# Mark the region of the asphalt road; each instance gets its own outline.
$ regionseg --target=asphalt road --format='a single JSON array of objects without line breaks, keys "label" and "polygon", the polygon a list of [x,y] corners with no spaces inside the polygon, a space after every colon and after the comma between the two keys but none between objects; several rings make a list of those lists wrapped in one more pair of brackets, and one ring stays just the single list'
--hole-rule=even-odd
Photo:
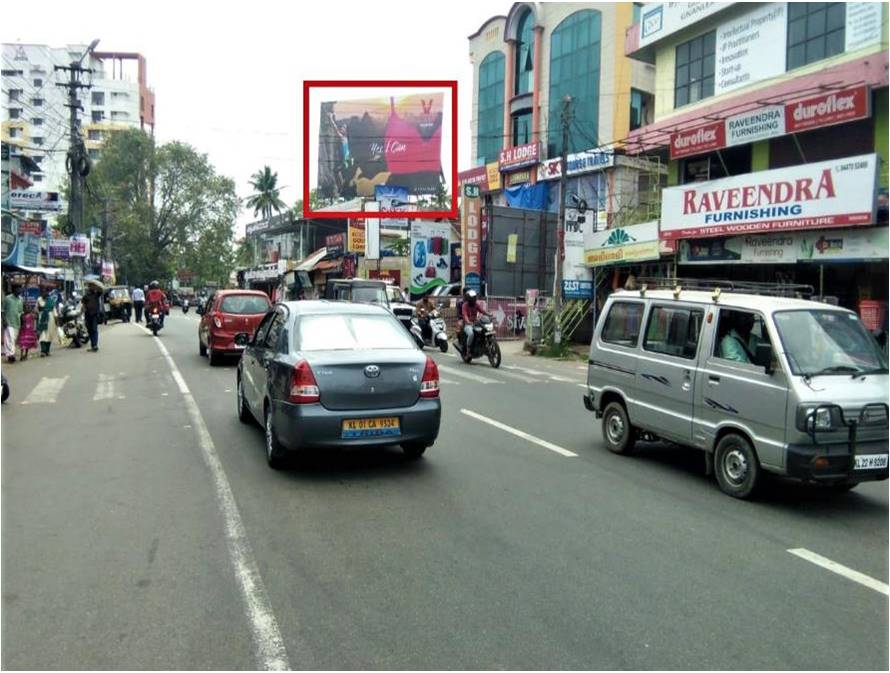
[{"label": "asphalt road", "polygon": [[[268,666],[270,650],[285,657],[276,661],[297,669],[888,669],[888,483],[865,484],[845,495],[773,481],[754,503],[721,495],[696,452],[664,446],[649,446],[632,457],[613,456],[602,447],[598,424],[580,403],[585,374],[579,364],[533,359],[507,347],[500,371],[436,353],[442,378],[443,422],[438,442],[418,461],[406,460],[398,449],[308,455],[280,473],[266,467],[260,428],[242,425],[235,416],[234,365],[212,367],[197,353],[197,315],[174,312],[160,338],[178,375],[153,338],[134,325],[113,324],[103,330],[99,353],[65,350],[48,359],[3,366],[14,390],[2,413],[2,663],[4,668],[240,669]],[[790,552],[802,548],[843,566],[839,574]]]}]

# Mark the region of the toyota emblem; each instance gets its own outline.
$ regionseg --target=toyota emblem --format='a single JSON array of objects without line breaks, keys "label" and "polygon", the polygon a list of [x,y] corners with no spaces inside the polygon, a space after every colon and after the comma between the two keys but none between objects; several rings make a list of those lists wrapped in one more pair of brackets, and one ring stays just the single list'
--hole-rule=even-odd
[{"label": "toyota emblem", "polygon": [[375,365],[369,365],[365,367],[364,372],[365,376],[369,378],[375,378],[379,376],[380,370],[379,366]]}]

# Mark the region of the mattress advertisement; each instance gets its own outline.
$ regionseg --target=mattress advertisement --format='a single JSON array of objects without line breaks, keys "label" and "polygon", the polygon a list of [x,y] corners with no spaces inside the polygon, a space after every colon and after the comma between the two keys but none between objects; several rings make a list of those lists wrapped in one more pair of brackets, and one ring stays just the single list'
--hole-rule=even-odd
[{"label": "mattress advertisement", "polygon": [[423,294],[437,286],[449,283],[451,278],[450,257],[451,253],[450,238],[451,228],[448,222],[443,223],[421,220],[412,220],[410,238],[411,272],[410,291],[413,296]]},{"label": "mattress advertisement", "polygon": [[382,98],[322,102],[319,131],[318,186],[321,195],[326,198],[375,197],[376,188],[385,185],[402,187],[411,195],[432,195],[443,182],[441,159],[443,110],[443,93],[420,93]]}]

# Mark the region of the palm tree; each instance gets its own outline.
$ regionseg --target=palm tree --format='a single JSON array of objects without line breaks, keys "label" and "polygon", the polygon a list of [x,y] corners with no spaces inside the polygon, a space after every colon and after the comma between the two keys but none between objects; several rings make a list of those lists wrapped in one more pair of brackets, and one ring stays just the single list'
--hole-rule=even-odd
[{"label": "palm tree", "polygon": [[264,219],[271,219],[273,210],[279,213],[286,205],[279,197],[280,190],[277,184],[278,177],[277,172],[273,172],[268,165],[251,176],[250,184],[255,193],[247,199],[246,205],[253,210],[255,216],[261,213]]}]

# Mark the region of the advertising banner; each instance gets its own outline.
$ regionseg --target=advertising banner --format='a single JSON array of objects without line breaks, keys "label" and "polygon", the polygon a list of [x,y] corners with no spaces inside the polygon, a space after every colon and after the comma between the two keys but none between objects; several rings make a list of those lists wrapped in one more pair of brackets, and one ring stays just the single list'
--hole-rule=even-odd
[{"label": "advertising banner", "polygon": [[46,192],[23,190],[10,190],[9,194],[10,206],[12,210],[22,210],[39,211],[58,212],[62,210],[63,205],[58,192]]},{"label": "advertising banner", "polygon": [[585,256],[584,241],[595,232],[596,210],[588,211],[582,214],[576,209],[567,207],[564,228],[564,240],[563,278],[567,280],[591,280],[590,269],[585,266]]},{"label": "advertising banner", "polygon": [[725,126],[723,122],[715,122],[707,125],[697,127],[693,129],[676,132],[671,135],[670,146],[670,153],[671,159],[675,159],[711,151],[725,146]]},{"label": "advertising banner", "polygon": [[499,191],[502,187],[502,180],[498,161],[488,163],[485,167],[487,176],[487,185],[488,191]]},{"label": "advertising banner", "polygon": [[479,198],[464,197],[461,201],[461,207],[462,271],[463,285],[477,290],[481,290],[482,256],[481,203]]},{"label": "advertising banner", "polygon": [[500,171],[510,171],[537,164],[540,160],[540,143],[529,143],[508,148],[501,149],[499,157],[499,167]]},{"label": "advertising banner", "polygon": [[[102,281],[113,285],[116,281],[115,266],[113,262],[107,261],[103,261],[101,264],[101,277]],[[186,292],[185,290],[190,288],[181,288],[181,292],[185,294],[191,294],[191,292]]]},{"label": "advertising banner", "polygon": [[661,222],[661,237],[667,239],[716,236],[759,232],[836,227],[851,225],[868,225],[874,221],[877,156],[870,154],[729,177],[712,181],[688,184],[664,189],[662,193]]},{"label": "advertising banner", "polygon": [[47,248],[48,257],[53,260],[65,260],[69,259],[70,253],[70,241],[67,239],[52,239],[48,241]]},{"label": "advertising banner", "polygon": [[90,239],[84,235],[74,235],[69,241],[69,253],[70,257],[88,257],[90,254]]},{"label": "advertising banner", "polygon": [[327,248],[328,254],[339,255],[343,253],[345,248],[345,233],[338,233],[325,236],[325,247]]},{"label": "advertising banner", "polygon": [[882,31],[881,24],[883,2],[848,2],[845,7],[846,11],[845,18],[845,53],[880,44]]},{"label": "advertising banner", "polygon": [[365,222],[364,218],[354,218],[348,220],[347,239],[347,252],[365,254]]},{"label": "advertising banner", "polygon": [[411,195],[434,194],[442,182],[441,150],[442,146],[443,93],[421,93],[383,98],[322,102],[319,131],[318,188],[321,195],[328,198],[374,197],[376,185],[396,185],[406,188]]},{"label": "advertising banner", "polygon": [[[379,205],[379,211],[391,211],[403,209],[408,205],[408,200],[409,196],[407,188],[399,186],[389,185],[377,185],[375,188],[375,200]],[[408,218],[393,217],[395,218],[383,218],[382,227],[400,227],[404,228],[408,226]],[[369,218],[371,220],[377,218]]]},{"label": "advertising banner", "polygon": [[562,291],[564,299],[593,299],[593,284],[592,280],[563,280]]},{"label": "advertising banner", "polygon": [[420,295],[439,285],[447,284],[450,280],[451,275],[450,256],[451,252],[450,239],[451,228],[450,223],[425,220],[412,220],[410,234],[411,268],[410,293],[414,295]]},{"label": "advertising banner", "polygon": [[785,3],[771,3],[756,8],[719,25],[716,30],[716,41],[714,95],[718,96],[743,86],[784,74],[786,65],[787,23],[787,8]]},{"label": "advertising banner", "polygon": [[18,221],[18,231],[19,235],[29,234],[30,235],[40,237],[45,236],[46,228],[46,221],[42,220],[32,220],[28,221]]},{"label": "advertising banner", "polygon": [[518,234],[514,233],[507,236],[506,263],[516,263],[517,259]]},{"label": "advertising banner", "polygon": [[793,133],[869,117],[871,96],[869,86],[860,86],[839,91],[823,93],[786,105],[786,133]]},{"label": "advertising banner", "polygon": [[598,266],[616,263],[656,259],[660,258],[659,237],[659,225],[658,220],[624,227],[593,232],[584,237],[584,262],[589,266]]}]

